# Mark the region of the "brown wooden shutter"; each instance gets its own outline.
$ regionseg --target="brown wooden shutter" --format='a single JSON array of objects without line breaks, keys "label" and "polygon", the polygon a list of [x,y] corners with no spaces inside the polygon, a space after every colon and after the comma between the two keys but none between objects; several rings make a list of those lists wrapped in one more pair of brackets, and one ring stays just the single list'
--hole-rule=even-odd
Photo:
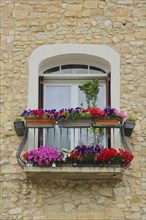
[{"label": "brown wooden shutter", "polygon": [[111,73],[108,73],[108,75],[106,81],[106,107],[109,107],[110,109],[111,105]]},{"label": "brown wooden shutter", "polygon": [[[44,78],[43,76],[39,76],[39,83],[38,87],[39,85],[38,94],[39,92],[38,97],[38,109],[43,110],[44,105],[43,107],[44,97]],[[43,144],[43,130],[44,129],[40,128],[38,130],[38,147],[42,146]]]},{"label": "brown wooden shutter", "polygon": [[[111,73],[108,73],[108,75],[106,81],[106,107],[109,108],[111,107]],[[112,129],[108,128],[106,129],[107,141],[108,148],[112,147],[111,146],[111,130]]]},{"label": "brown wooden shutter", "polygon": [[44,88],[44,77],[43,76],[39,76],[39,88],[38,93],[39,91],[38,100],[38,109],[43,109],[43,99],[44,93],[43,95],[44,91],[43,92]]}]

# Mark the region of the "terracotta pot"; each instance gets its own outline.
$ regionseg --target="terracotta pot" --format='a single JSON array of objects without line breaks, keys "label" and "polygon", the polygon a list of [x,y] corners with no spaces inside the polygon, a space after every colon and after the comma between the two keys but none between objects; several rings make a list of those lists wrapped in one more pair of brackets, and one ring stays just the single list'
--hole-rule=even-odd
[{"label": "terracotta pot", "polygon": [[119,120],[115,119],[96,119],[95,122],[95,124],[119,124]]},{"label": "terracotta pot", "polygon": [[44,118],[27,118],[29,119],[24,119],[26,120],[26,124],[29,125],[40,125],[38,124],[45,125],[49,125],[50,124],[55,126],[56,121],[52,119]]}]

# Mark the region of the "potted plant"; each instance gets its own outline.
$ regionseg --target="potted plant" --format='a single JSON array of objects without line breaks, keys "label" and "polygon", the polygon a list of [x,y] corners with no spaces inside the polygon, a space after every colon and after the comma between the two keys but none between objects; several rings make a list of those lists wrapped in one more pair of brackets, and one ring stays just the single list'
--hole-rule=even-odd
[{"label": "potted plant", "polygon": [[92,114],[95,121],[95,124],[118,124],[123,121],[123,119],[127,116],[122,112],[121,112],[114,108],[106,108],[102,110],[102,109],[96,107],[96,103],[99,91],[99,82],[98,80],[95,80],[91,81],[79,86],[80,90],[84,92],[82,93],[85,93],[87,103],[88,107],[88,111]]},{"label": "potted plant", "polygon": [[95,161],[99,162],[103,164],[103,166],[107,166],[107,167],[111,166],[115,166],[128,167],[133,159],[134,158],[132,154],[130,152],[122,150],[122,149],[117,150],[113,148],[108,148],[110,149],[104,148],[100,150],[102,151],[96,155],[98,156],[96,158],[95,156]]},{"label": "potted plant", "polygon": [[133,155],[130,152],[122,150],[122,149],[117,150],[113,148],[108,148],[110,149],[104,148],[99,147],[101,146],[88,146],[82,145],[84,146],[78,146],[73,150],[70,153],[69,158],[72,162],[74,167],[75,166],[107,166],[105,167],[115,166],[128,167],[133,159]]},{"label": "potted plant", "polygon": [[59,127],[74,128],[82,127],[83,128],[87,128],[91,126],[92,120],[92,114],[87,110],[89,109],[85,109],[78,107],[76,108],[62,109],[57,112],[57,114],[56,119]]},{"label": "potted plant", "polygon": [[130,137],[132,133],[135,126],[136,118],[134,116],[130,116],[128,117],[127,117],[124,123],[124,132],[125,136],[126,136]]},{"label": "potted plant", "polygon": [[74,167],[75,166],[95,166],[99,165],[99,163],[95,161],[95,159],[97,155],[97,153],[100,153],[100,149],[101,150],[99,146],[98,145],[96,146],[88,146],[84,145],[82,146],[78,146],[73,150],[70,152],[69,158],[72,162]]},{"label": "potted plant", "polygon": [[18,137],[19,135],[19,137],[24,135],[25,127],[24,121],[20,118],[16,118],[13,123],[14,124],[14,128],[17,135]]},{"label": "potted plant", "polygon": [[84,95],[85,93],[86,100],[88,107],[92,107],[95,108],[96,106],[97,97],[99,92],[99,82],[96,78],[95,80],[93,80],[89,82],[83,84],[79,86],[80,90],[83,91]]},{"label": "potted plant", "polygon": [[56,162],[57,167],[72,167],[72,161],[69,159],[70,151],[71,150],[64,148],[60,149],[59,151],[61,154],[60,160],[58,162],[57,160],[57,164]]},{"label": "potted plant", "polygon": [[44,126],[54,127],[56,122],[55,118],[56,116],[56,111],[55,109],[49,110],[41,110],[35,109],[37,110],[33,110],[29,109],[31,110],[24,110],[22,114],[21,115],[22,118],[23,116],[26,122],[26,125],[31,126],[42,126],[46,125]]},{"label": "potted plant", "polygon": [[94,126],[97,124],[117,124],[122,123],[122,122],[126,117],[126,115],[122,112],[121,112],[114,108],[107,108],[103,109],[97,108],[93,108],[95,109],[89,109],[90,113],[93,115],[94,121],[95,121]]},{"label": "potted plant", "polygon": [[35,166],[48,166],[57,167],[53,165],[56,163],[56,162],[61,160],[62,156],[58,149],[50,146],[49,147],[43,146],[39,147],[41,148],[30,150],[24,154],[23,155],[24,159],[27,160],[27,164],[33,164]]},{"label": "potted plant", "polygon": [[23,158],[27,161],[25,166],[31,167],[29,166],[50,167],[66,167],[70,166],[77,167],[93,167],[104,166],[108,167],[115,166],[128,167],[133,159],[133,155],[129,152],[122,149],[117,150],[113,148],[102,148],[98,145],[94,146],[90,146],[82,145],[84,146],[79,146],[75,147],[75,149],[70,151],[66,149],[62,149],[60,150],[56,148],[52,147],[41,146],[40,148],[36,149],[30,150],[23,154]]}]

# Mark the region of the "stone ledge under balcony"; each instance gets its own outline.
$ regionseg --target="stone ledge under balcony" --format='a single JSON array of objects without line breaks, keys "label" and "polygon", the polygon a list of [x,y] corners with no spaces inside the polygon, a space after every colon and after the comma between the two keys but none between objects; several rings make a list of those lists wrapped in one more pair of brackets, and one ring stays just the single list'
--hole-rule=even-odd
[{"label": "stone ledge under balcony", "polygon": [[24,171],[30,174],[38,174],[38,173],[47,175],[48,178],[54,179],[58,179],[62,178],[63,179],[82,180],[119,180],[121,179],[124,172],[124,169],[120,167],[54,167],[56,168],[50,167],[26,167],[25,166]]}]

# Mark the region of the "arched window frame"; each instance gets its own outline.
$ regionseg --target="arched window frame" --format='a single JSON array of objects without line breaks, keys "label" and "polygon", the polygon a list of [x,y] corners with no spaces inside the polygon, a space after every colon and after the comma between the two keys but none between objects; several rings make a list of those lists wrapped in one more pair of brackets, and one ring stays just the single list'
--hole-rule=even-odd
[{"label": "arched window frame", "polygon": [[[38,48],[34,50],[30,57],[29,62],[29,74],[28,97],[28,108],[32,109],[36,109],[39,105],[38,101],[39,87],[39,76],[42,75],[45,70],[49,67],[53,66],[57,61],[59,66],[63,63],[66,64],[71,60],[75,62],[77,60],[81,63],[83,59],[85,63],[87,59],[91,66],[93,64],[94,67],[96,62],[97,67],[103,69],[107,72],[111,72],[111,107],[116,107],[114,108],[120,109],[120,57],[118,53],[110,47],[102,45],[77,44],[57,44],[53,45],[45,45]],[[68,58],[68,61],[65,59]]]}]

